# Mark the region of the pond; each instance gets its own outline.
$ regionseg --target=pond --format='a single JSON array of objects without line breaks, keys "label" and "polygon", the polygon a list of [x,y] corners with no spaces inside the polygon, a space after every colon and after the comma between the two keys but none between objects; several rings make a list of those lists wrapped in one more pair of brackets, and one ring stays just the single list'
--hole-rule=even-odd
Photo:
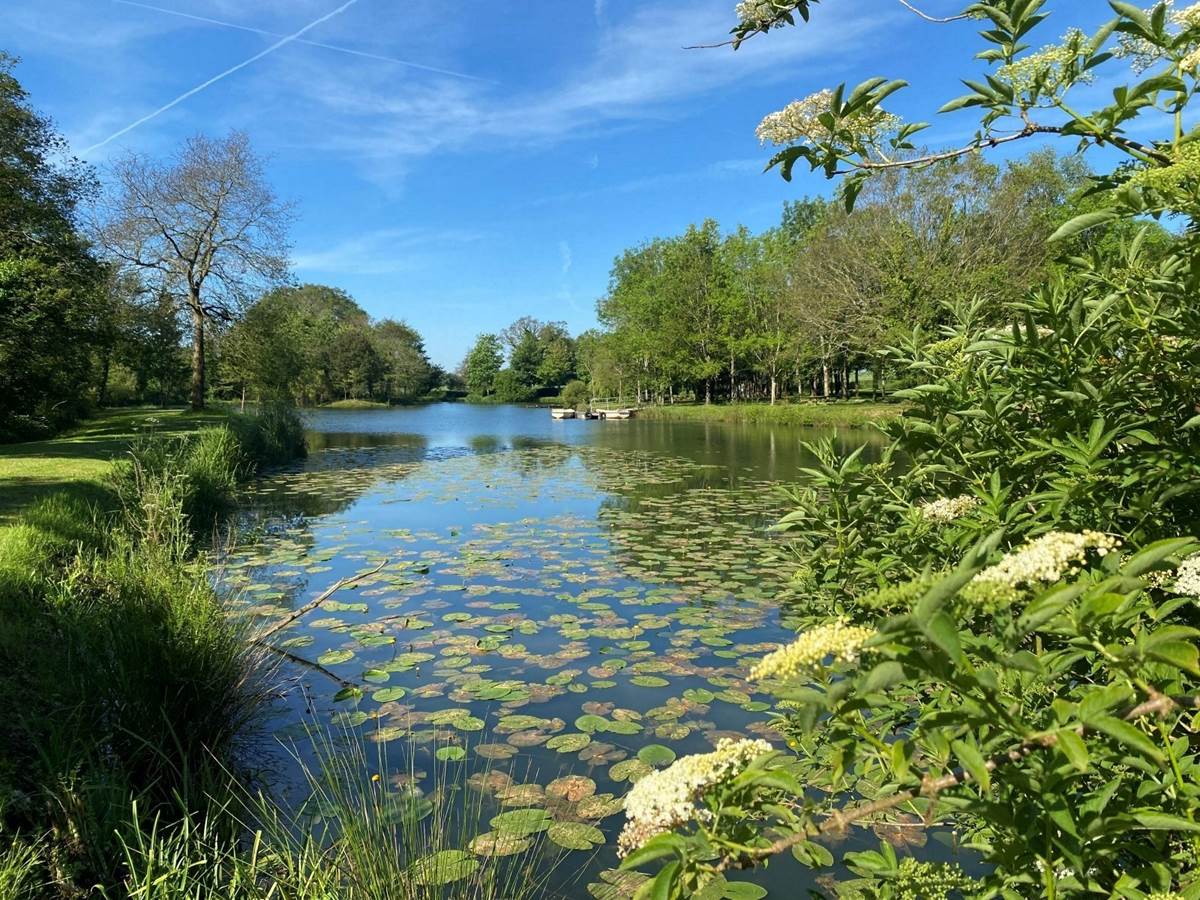
[{"label": "pond", "polygon": [[[542,830],[555,893],[567,896],[614,896],[615,839],[623,824],[619,800],[637,778],[683,754],[709,751],[722,736],[762,737],[782,745],[770,722],[769,699],[745,679],[752,661],[795,634],[788,626],[790,562],[784,544],[767,529],[788,509],[780,486],[795,481],[810,459],[800,444],[824,435],[816,429],[647,421],[554,421],[544,409],[442,404],[384,411],[316,411],[307,415],[311,456],[301,465],[258,480],[247,499],[242,542],[225,558],[221,576],[265,629],[343,578],[369,573],[272,637],[297,659],[285,663],[290,689],[274,733],[286,743],[302,747],[307,727],[352,733],[371,748],[365,756],[396,789],[435,791],[449,779],[477,798],[479,850],[522,847],[524,838],[488,821],[511,809],[546,810],[545,823],[573,823]],[[743,876],[785,897],[819,886],[811,873],[789,858]],[[276,777],[286,786],[301,782],[282,753]],[[863,430],[839,436],[846,447],[879,439]],[[875,846],[876,837],[865,831],[846,845]]]}]

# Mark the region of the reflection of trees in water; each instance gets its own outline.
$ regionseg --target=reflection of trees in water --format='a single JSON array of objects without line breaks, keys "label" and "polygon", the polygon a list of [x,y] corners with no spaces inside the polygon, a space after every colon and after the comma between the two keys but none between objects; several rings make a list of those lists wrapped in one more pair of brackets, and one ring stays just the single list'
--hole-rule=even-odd
[{"label": "reflection of trees in water", "polygon": [[679,422],[651,420],[594,423],[588,442],[597,447],[621,451],[629,450],[682,456],[707,465],[721,466],[734,478],[746,476],[776,480],[793,480],[800,467],[813,464],[814,458],[802,444],[833,436],[839,451],[848,452],[863,444],[867,445],[865,456],[868,462],[878,458],[886,444],[885,435],[872,429],[856,428],[837,430],[830,428],[764,425],[751,423]]},{"label": "reflection of trees in water", "polygon": [[468,446],[475,454],[494,454],[500,452],[505,449],[505,445],[499,438],[494,435],[486,434],[474,435],[468,439]]},{"label": "reflection of trees in water", "polygon": [[268,475],[254,484],[249,494],[246,510],[261,526],[268,527],[272,519],[324,516],[344,511],[376,484],[397,481],[408,477],[430,454],[427,437],[419,434],[391,434],[327,433],[311,432],[307,435],[310,454],[302,466]]}]

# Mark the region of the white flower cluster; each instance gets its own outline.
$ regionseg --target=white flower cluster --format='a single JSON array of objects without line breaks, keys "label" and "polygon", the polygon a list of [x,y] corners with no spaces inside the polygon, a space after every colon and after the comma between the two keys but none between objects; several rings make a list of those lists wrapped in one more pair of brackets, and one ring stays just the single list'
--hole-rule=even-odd
[{"label": "white flower cluster", "polygon": [[953,521],[978,506],[980,502],[978,498],[968,495],[962,495],[954,498],[942,498],[922,504],[918,509],[921,516],[926,520],[934,523],[943,524]]},{"label": "white flower cluster", "polygon": [[[1142,73],[1166,58],[1166,54],[1162,48],[1144,38],[1135,35],[1123,34],[1118,37],[1117,56],[1130,59],[1135,72]],[[1163,1],[1143,11],[1149,16],[1161,6],[1166,6],[1170,12],[1168,20],[1176,30],[1176,34],[1200,28],[1200,3],[1194,3],[1179,9],[1173,9],[1174,0],[1161,0]],[[1183,71],[1200,75],[1200,42],[1196,47],[1182,59],[1180,64]]]},{"label": "white flower cluster", "polygon": [[1069,80],[1073,83],[1086,83],[1091,81],[1091,72],[1076,73],[1073,79],[1068,79],[1067,70],[1071,63],[1087,50],[1088,38],[1080,29],[1073,28],[1065,35],[1059,44],[1050,45],[1001,67],[997,71],[997,77],[1007,82],[1020,94],[1036,88],[1043,94],[1052,93],[1067,85]]},{"label": "white flower cluster", "polygon": [[742,770],[752,760],[773,750],[772,745],[761,739],[740,739],[722,738],[713,753],[684,756],[665,769],[653,772],[638,780],[625,799],[626,823],[618,839],[618,854],[623,857],[642,846],[653,837],[699,817],[704,811],[697,808],[696,801],[706,790]]},{"label": "white flower cluster", "polygon": [[[801,100],[794,101],[782,110],[766,115],[755,131],[762,144],[788,145],[798,143],[814,145],[827,141],[831,136],[830,129],[819,120],[821,115],[832,112],[833,91],[825,88]],[[880,109],[859,112],[840,123],[858,139],[872,141],[897,128],[900,122],[899,118]]]},{"label": "white flower cluster", "polygon": [[736,6],[736,15],[740,24],[753,29],[764,30],[774,27],[780,27],[787,23],[780,20],[780,14],[794,7],[795,3],[779,2],[772,0],[742,0]]},{"label": "white flower cluster", "polygon": [[1175,593],[1187,596],[1200,597],[1200,552],[1189,556],[1181,562],[1177,569],[1173,589]]},{"label": "white flower cluster", "polygon": [[1054,583],[1067,574],[1077,571],[1088,550],[1093,550],[1102,557],[1121,544],[1118,540],[1104,533],[1089,530],[1081,533],[1053,531],[1044,534],[1007,555],[998,563],[984,570],[975,577],[971,585],[992,585],[1008,588]]},{"label": "white flower cluster", "polygon": [[822,667],[825,659],[829,657],[845,662],[856,662],[863,645],[875,632],[870,628],[848,625],[844,619],[836,619],[801,634],[794,642],[767,655],[752,668],[749,676],[753,680],[776,678],[783,680],[814,673]]}]

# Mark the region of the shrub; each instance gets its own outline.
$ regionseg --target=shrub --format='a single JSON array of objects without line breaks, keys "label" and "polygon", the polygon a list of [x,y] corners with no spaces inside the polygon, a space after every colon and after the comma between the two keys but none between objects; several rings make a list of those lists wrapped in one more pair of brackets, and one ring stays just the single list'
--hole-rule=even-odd
[{"label": "shrub", "polygon": [[306,445],[303,420],[293,407],[276,404],[263,406],[256,415],[236,415],[231,417],[230,428],[237,438],[243,456],[254,470],[267,466],[280,465],[304,456],[306,452]]},{"label": "shrub", "polygon": [[591,393],[587,384],[579,380],[571,380],[562,390],[559,401],[563,406],[580,410],[586,410],[590,404]]}]

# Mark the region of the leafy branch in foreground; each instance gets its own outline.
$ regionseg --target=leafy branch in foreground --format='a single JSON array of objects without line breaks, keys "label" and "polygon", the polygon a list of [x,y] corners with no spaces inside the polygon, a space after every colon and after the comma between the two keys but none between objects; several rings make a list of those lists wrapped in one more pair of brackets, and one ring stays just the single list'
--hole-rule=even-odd
[{"label": "leafy branch in foreground", "polygon": [[[831,865],[828,844],[853,825],[886,822],[900,810],[929,824],[951,818],[992,865],[992,873],[977,881],[956,880],[957,890],[979,896],[1090,893],[1134,897],[1193,886],[1200,794],[1195,783],[1197,757],[1188,737],[1193,711],[1200,707],[1200,658],[1191,624],[1195,598],[1175,594],[1174,568],[1198,549],[1191,539],[1162,540],[1132,554],[1118,551],[1113,539],[1055,531],[997,558],[1000,532],[979,543],[956,570],[926,588],[909,611],[881,619],[873,627],[820,624],[758,664],[755,675],[770,682],[783,703],[778,725],[807,756],[764,751],[747,741],[717,749],[732,760],[697,784],[671,773],[697,767],[690,756],[638,784],[627,802],[626,867],[666,861],[644,896],[690,896],[729,869],[751,866],[788,851],[807,865]],[[901,871],[888,847],[882,854],[847,854],[847,862],[864,873],[881,864],[858,889],[866,896],[893,896]],[[646,811],[680,806],[680,784],[688,785],[689,816],[673,815],[675,831],[649,829]],[[927,877],[928,865],[906,866],[906,878]],[[1003,584],[1008,603],[986,604]]]},{"label": "leafy branch in foreground", "polygon": [[[1196,130],[1184,131],[1184,111],[1200,84],[1200,4],[1176,10],[1166,1],[1144,11],[1128,3],[1111,1],[1115,17],[1090,35],[1072,26],[1058,41],[1031,52],[1030,36],[1048,17],[1045,0],[1000,0],[970,4],[962,13],[945,20],[980,19],[987,27],[979,33],[986,46],[976,56],[992,68],[981,76],[963,79],[968,92],[943,104],[939,114],[974,108],[981,113],[980,129],[962,146],[935,152],[921,151],[912,139],[929,125],[925,122],[906,123],[886,111],[882,105],[908,82],[877,76],[849,90],[845,84],[817,92],[763,119],[757,133],[763,142],[783,147],[770,162],[788,180],[800,160],[829,177],[847,176],[842,189],[850,206],[868,176],[888,169],[923,167],[1032,138],[1051,136],[1076,140],[1080,149],[1111,146],[1126,156],[1131,165],[1101,183],[1113,192],[1114,208],[1076,225],[1077,229],[1121,215],[1158,214],[1179,209],[1178,188],[1196,181]],[[795,22],[793,13],[808,21],[810,4],[765,2],[739,5],[734,47],[749,36]],[[1123,65],[1128,73],[1131,60],[1136,78],[1112,92],[1112,102],[1084,112],[1073,97],[1101,73],[1105,77],[1121,77],[1114,69]],[[1162,139],[1146,142],[1129,136],[1136,119],[1158,112],[1168,132]],[[1194,188],[1187,188],[1187,199],[1194,199]]]}]

